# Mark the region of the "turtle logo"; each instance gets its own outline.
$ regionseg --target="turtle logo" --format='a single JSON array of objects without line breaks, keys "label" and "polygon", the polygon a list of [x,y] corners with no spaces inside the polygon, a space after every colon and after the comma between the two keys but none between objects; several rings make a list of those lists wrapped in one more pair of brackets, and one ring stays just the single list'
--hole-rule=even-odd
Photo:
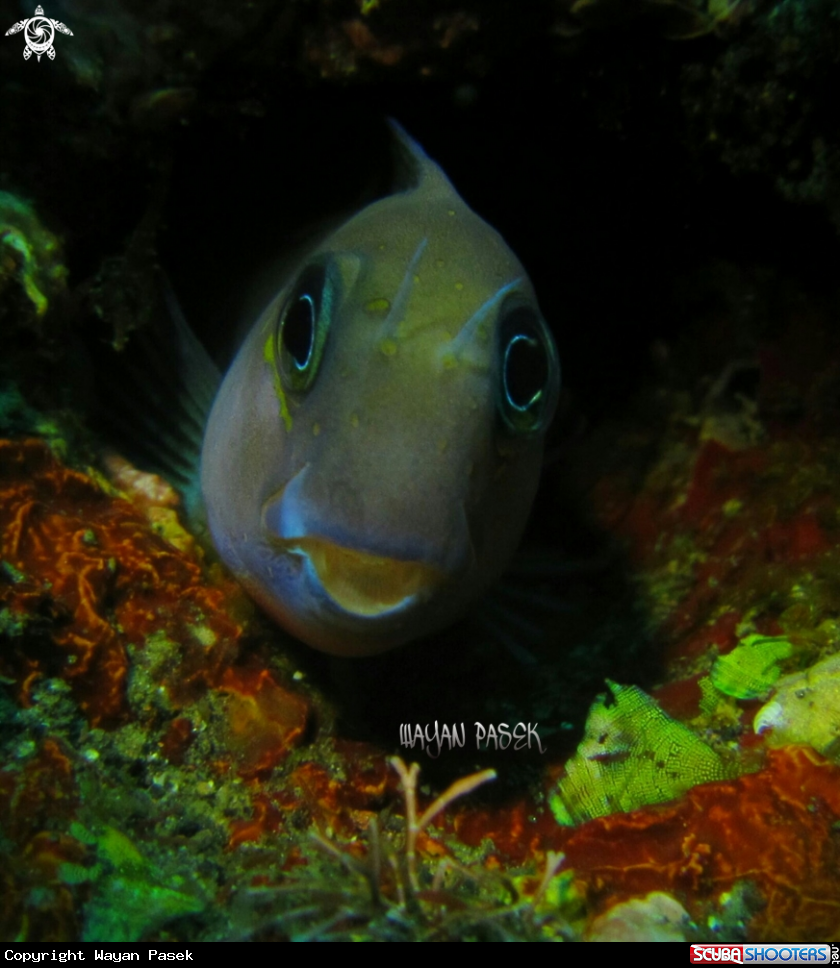
[{"label": "turtle logo", "polygon": [[45,16],[43,8],[39,5],[35,10],[34,16],[29,19],[19,21],[6,31],[7,36],[23,31],[26,45],[23,52],[24,59],[28,60],[32,53],[36,53],[38,62],[45,52],[52,61],[57,54],[52,44],[56,31],[73,37],[72,31],[63,23]]}]

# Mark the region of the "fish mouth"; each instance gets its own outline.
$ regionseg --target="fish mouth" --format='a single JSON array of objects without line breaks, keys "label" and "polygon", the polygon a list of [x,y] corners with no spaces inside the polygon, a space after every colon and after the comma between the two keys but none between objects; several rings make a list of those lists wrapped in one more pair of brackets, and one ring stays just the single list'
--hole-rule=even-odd
[{"label": "fish mouth", "polygon": [[286,539],[273,538],[271,544],[278,551],[286,555],[302,558],[326,594],[345,613],[365,618],[374,618],[401,611],[419,602],[428,600],[443,583],[446,577],[441,570],[422,561],[398,559],[349,548],[317,536],[306,536]]}]

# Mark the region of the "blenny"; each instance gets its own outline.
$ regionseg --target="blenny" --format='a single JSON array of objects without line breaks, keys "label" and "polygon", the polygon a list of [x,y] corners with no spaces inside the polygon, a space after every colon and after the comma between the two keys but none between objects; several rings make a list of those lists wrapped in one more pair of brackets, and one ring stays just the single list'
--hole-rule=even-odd
[{"label": "blenny", "polygon": [[372,655],[440,629],[462,615],[503,573],[520,540],[540,477],[544,435],[555,410],[559,386],[558,355],[526,272],[500,235],[462,201],[439,166],[396,124],[392,125],[401,179],[390,195],[365,207],[314,247],[286,280],[252,328],[220,386],[209,417],[201,453],[201,488],[209,529],[220,556],[256,601],[287,630],[316,649],[339,655]]}]

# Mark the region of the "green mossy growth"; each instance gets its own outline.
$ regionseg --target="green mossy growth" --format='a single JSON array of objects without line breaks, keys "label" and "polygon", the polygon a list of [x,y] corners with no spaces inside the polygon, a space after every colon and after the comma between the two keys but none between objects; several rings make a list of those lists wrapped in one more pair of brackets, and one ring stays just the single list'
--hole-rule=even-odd
[{"label": "green mossy growth", "polygon": [[[94,849],[97,863],[87,868],[74,864],[60,865],[60,876],[66,884],[89,882],[93,885],[93,893],[86,907],[82,940],[104,942],[133,942],[157,934],[169,921],[204,910],[207,902],[179,876],[167,878],[163,871],[146,859],[131,839],[114,827],[106,826],[93,833],[77,822],[71,826],[71,833],[78,840]],[[165,887],[164,880],[171,880]]]},{"label": "green mossy growth", "polygon": [[785,637],[771,637],[754,634],[746,637],[733,651],[717,659],[711,671],[711,682],[719,692],[737,699],[753,699],[766,697],[782,673],[777,663],[793,654],[793,645]]},{"label": "green mossy growth", "polygon": [[200,912],[206,905],[201,899],[139,878],[127,878],[116,876],[108,876],[99,883],[97,892],[89,905],[82,941],[132,942],[156,933],[168,922],[180,917]]},{"label": "green mossy growth", "polygon": [[21,199],[9,193],[0,192],[0,294],[12,280],[18,282],[34,309],[35,316],[39,318],[46,314],[52,294],[66,285],[67,271],[60,259],[60,247],[58,239],[43,226],[33,208]]}]

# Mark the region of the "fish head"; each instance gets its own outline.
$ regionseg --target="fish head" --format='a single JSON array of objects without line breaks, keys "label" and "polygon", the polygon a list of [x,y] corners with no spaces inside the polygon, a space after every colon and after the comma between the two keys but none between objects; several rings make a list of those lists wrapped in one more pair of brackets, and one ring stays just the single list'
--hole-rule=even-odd
[{"label": "fish head", "polygon": [[368,205],[311,251],[253,327],[222,384],[210,416],[202,453],[202,486],[209,526],[220,555],[262,607],[297,638],[328,653],[372,655],[440,629],[457,619],[502,574],[521,537],[540,477],[544,434],[555,409],[560,379],[556,350],[526,272],[499,234],[467,207],[435,164],[406,138],[420,170],[415,186]]}]

